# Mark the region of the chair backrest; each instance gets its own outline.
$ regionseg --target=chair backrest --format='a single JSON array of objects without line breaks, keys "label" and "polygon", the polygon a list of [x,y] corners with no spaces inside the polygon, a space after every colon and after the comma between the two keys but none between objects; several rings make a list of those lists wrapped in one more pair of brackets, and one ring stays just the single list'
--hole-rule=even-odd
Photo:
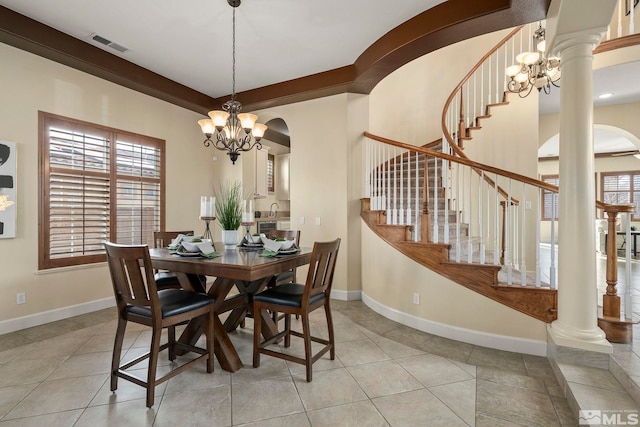
[{"label": "chair backrest", "polygon": [[123,310],[128,305],[144,306],[151,307],[152,312],[159,310],[158,298],[148,246],[144,245],[122,245],[109,242],[104,243],[106,251],[108,264],[116,300],[119,310]]},{"label": "chair backrest", "polygon": [[294,240],[295,244],[299,246],[300,238],[300,230],[283,230],[273,229],[269,231],[268,238],[274,240],[278,238],[283,238],[287,240]]},{"label": "chair backrest", "polygon": [[312,253],[303,297],[303,304],[307,303],[311,297],[320,293],[324,293],[325,297],[329,298],[341,239],[337,238],[336,240],[327,242],[315,242]]},{"label": "chair backrest", "polygon": [[189,235],[193,235],[193,230],[189,230],[187,231],[154,231],[154,248],[160,248],[167,247],[171,242],[174,239],[180,234]]}]

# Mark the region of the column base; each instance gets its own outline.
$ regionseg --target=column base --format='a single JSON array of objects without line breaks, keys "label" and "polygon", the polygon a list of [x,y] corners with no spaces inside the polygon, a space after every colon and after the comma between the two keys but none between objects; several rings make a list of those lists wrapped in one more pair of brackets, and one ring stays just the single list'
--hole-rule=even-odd
[{"label": "column base", "polygon": [[564,325],[557,320],[547,325],[548,338],[554,344],[558,346],[571,347],[591,351],[610,354],[613,352],[613,347],[606,339],[606,335],[601,329],[597,327],[591,331],[580,330]]}]

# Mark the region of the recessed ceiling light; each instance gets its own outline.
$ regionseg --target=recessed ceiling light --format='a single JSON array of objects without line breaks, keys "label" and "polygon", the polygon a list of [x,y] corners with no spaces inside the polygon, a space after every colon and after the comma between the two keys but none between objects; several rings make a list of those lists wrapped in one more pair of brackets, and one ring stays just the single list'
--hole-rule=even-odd
[{"label": "recessed ceiling light", "polygon": [[604,93],[598,96],[599,99],[604,99],[609,98],[613,96],[613,93]]}]

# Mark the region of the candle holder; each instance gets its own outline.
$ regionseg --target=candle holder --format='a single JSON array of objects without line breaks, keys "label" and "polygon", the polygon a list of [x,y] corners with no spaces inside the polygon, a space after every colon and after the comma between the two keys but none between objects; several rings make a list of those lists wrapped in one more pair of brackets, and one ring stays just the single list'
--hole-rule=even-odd
[{"label": "candle holder", "polygon": [[216,250],[212,235],[210,228],[210,222],[216,219],[216,217],[214,216],[202,216],[199,218],[205,222],[205,230],[203,234],[203,239],[209,239],[214,249],[214,251]]},{"label": "candle holder", "polygon": [[245,226],[246,231],[244,239],[247,243],[253,243],[253,239],[251,237],[250,231],[250,227],[256,224],[256,222],[254,221],[244,221],[246,222],[241,222],[241,226]]}]

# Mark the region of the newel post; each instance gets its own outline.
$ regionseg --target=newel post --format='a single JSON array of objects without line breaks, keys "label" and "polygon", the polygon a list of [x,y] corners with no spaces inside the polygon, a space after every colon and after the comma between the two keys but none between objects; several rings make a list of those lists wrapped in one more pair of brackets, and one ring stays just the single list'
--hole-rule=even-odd
[{"label": "newel post", "polygon": [[634,211],[634,205],[606,205],[604,211],[607,213],[608,221],[606,249],[607,258],[606,263],[606,280],[607,286],[605,295],[603,295],[602,316],[598,316],[598,326],[604,331],[609,342],[620,343],[630,343],[633,339],[633,324],[638,322],[631,321],[631,313],[627,313],[624,318],[621,315],[621,300],[617,293],[617,235],[616,224],[619,213],[629,213]]}]

